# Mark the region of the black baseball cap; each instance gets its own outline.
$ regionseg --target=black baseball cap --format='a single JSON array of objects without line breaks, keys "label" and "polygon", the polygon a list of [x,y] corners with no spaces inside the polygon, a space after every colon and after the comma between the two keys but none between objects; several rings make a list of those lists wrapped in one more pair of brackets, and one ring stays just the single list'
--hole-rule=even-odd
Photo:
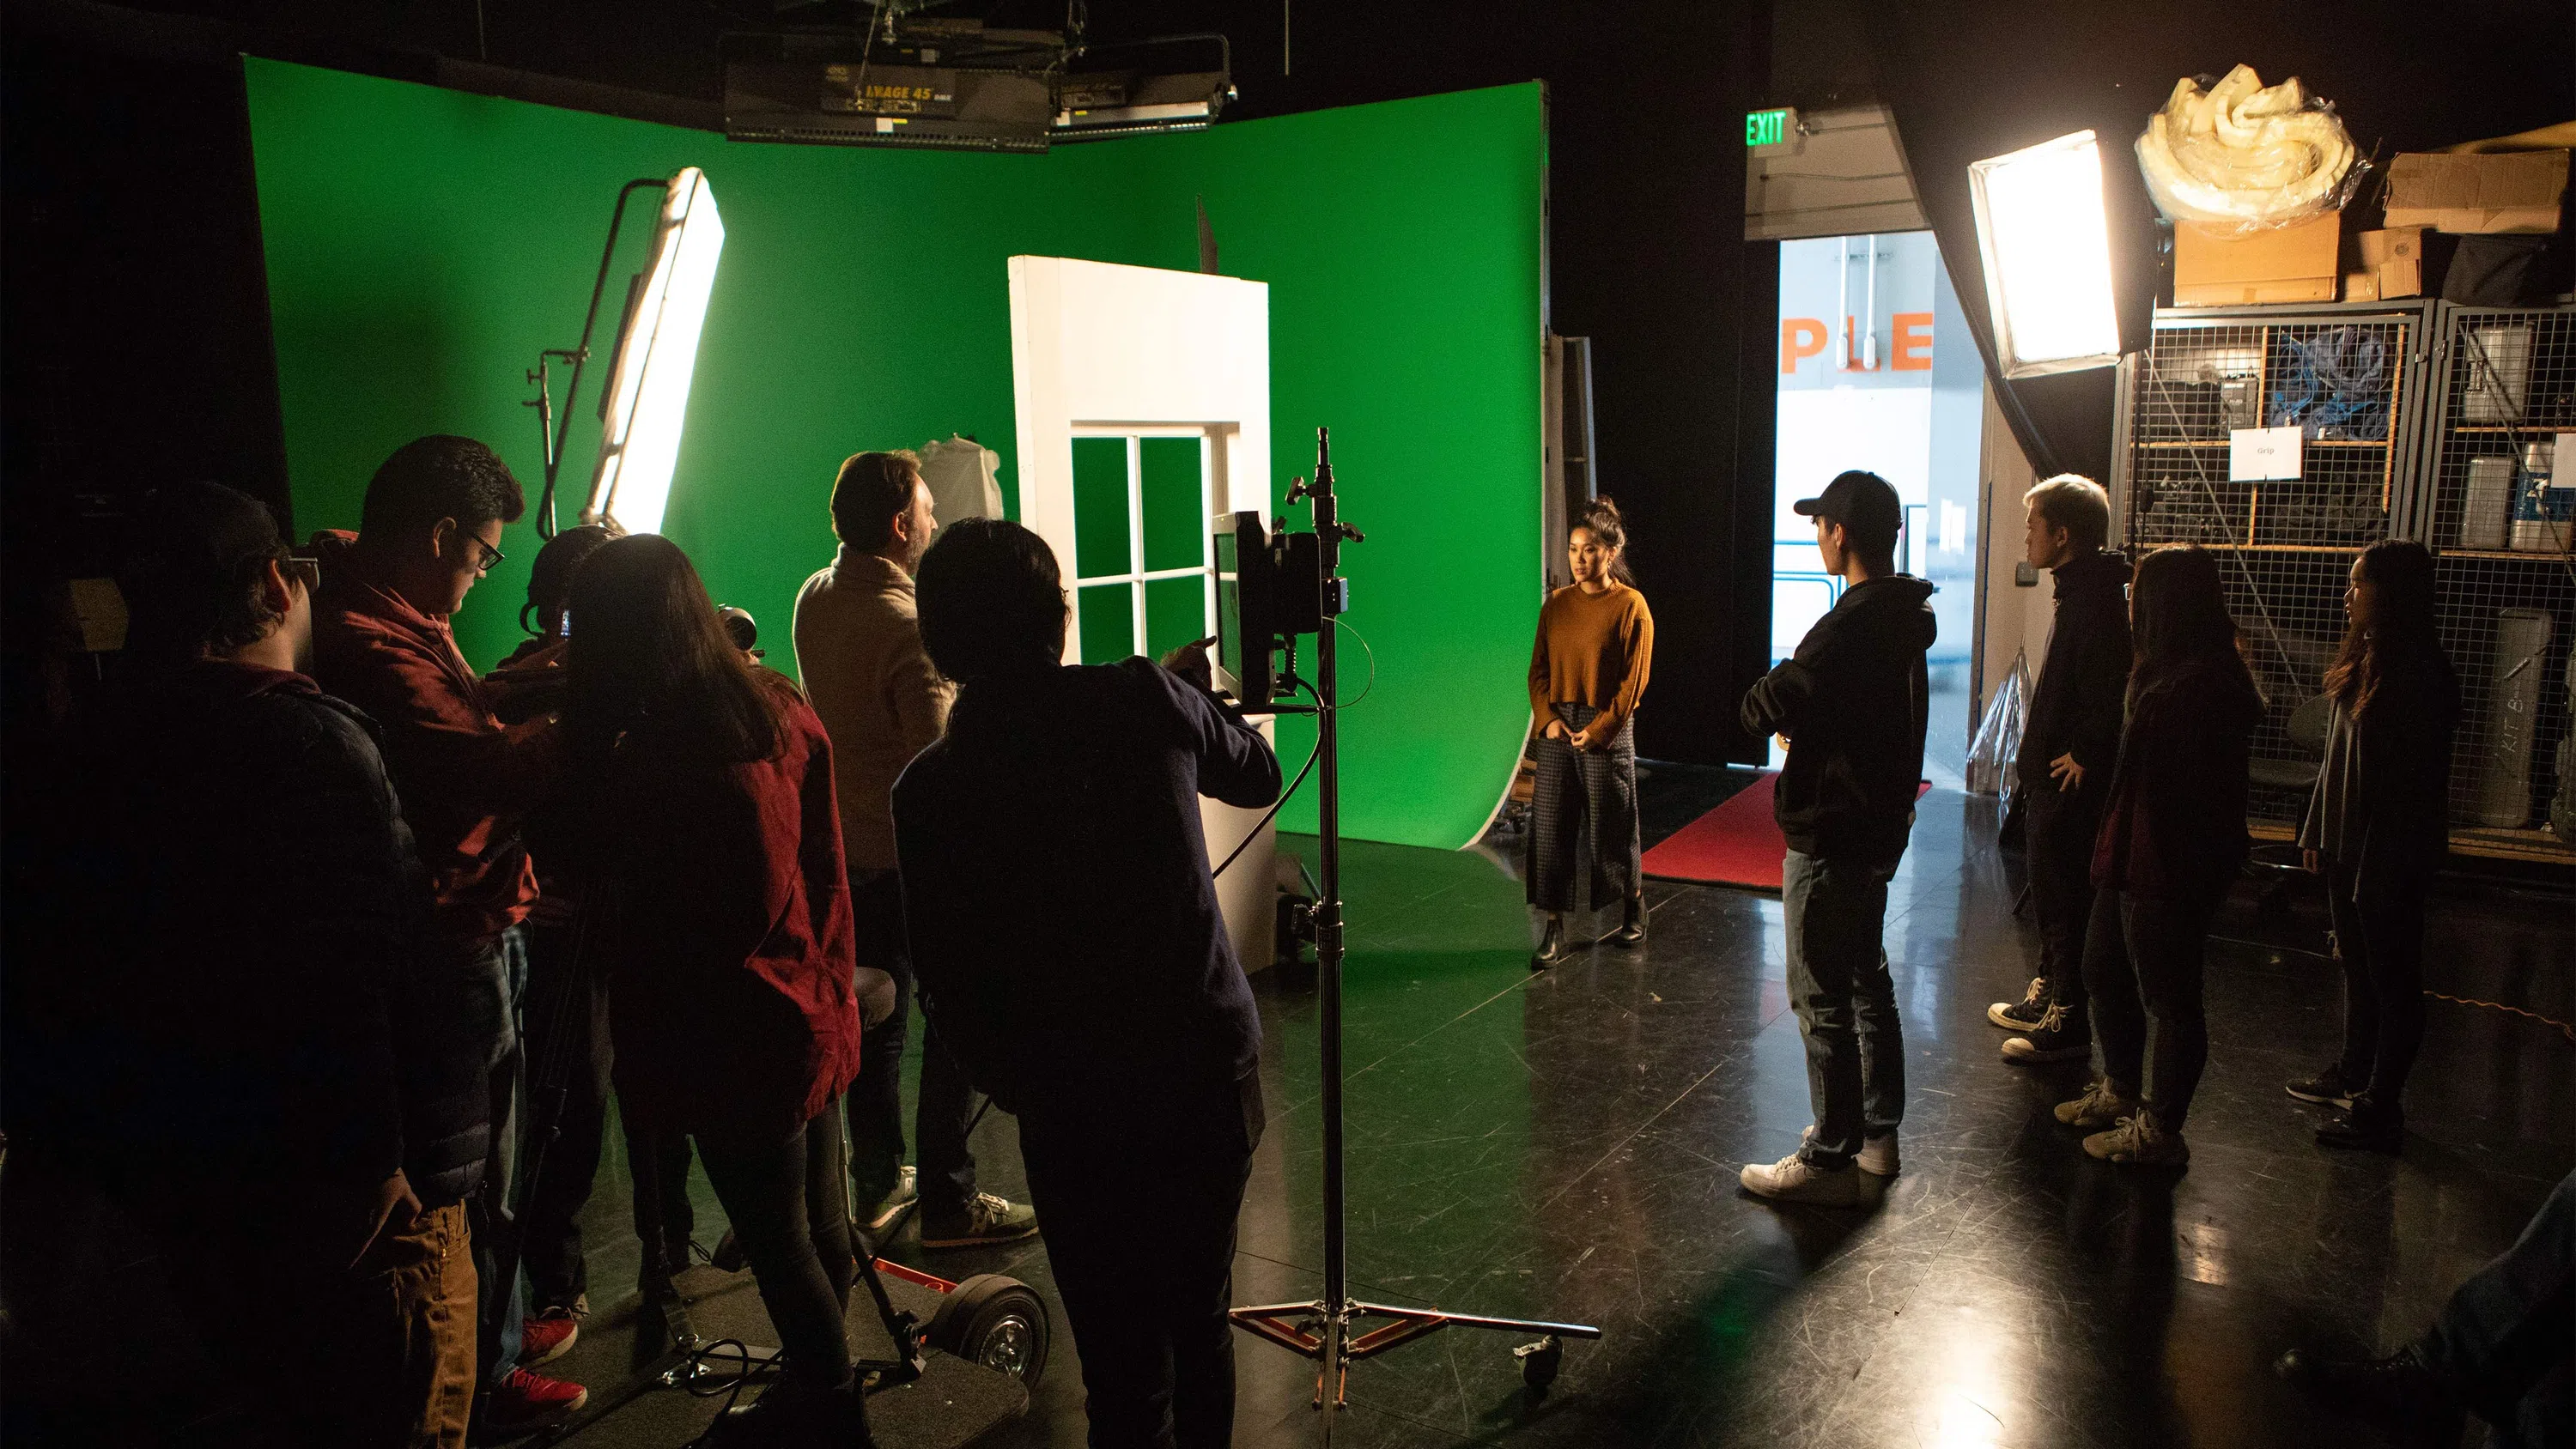
[{"label": "black baseball cap", "polygon": [[1841,524],[1855,540],[1892,544],[1903,526],[1903,510],[1897,491],[1881,476],[1864,470],[1850,470],[1837,475],[1818,497],[1798,500],[1792,508],[1799,515],[1823,518]]}]

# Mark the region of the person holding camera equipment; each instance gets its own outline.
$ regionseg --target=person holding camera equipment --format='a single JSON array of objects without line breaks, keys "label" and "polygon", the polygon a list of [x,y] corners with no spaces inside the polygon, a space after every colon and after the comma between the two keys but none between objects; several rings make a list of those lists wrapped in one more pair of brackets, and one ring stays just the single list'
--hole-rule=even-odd
[{"label": "person holding camera equipment", "polygon": [[2124,1165],[2182,1167],[2190,1155],[2181,1131],[2208,1054],[2204,999],[2205,950],[2210,924],[2248,851],[2249,742],[2264,706],[2239,647],[2216,556],[2193,544],[2159,547],[2139,561],[2131,588],[2131,617],[2136,656],[2128,690],[2127,717],[2093,860],[2095,899],[2083,954],[2100,1070],[2085,1096],[2054,1109],[2062,1124],[2095,1129],[2082,1143],[2089,1156]]},{"label": "person holding camera equipment", "polygon": [[[540,806],[523,831],[536,846],[541,892],[527,919],[526,1035],[533,1060],[561,1062],[560,1099],[552,1104],[557,1134],[526,1186],[522,1209],[522,1253],[534,1313],[523,1321],[520,1364],[531,1367],[559,1357],[573,1346],[588,1308],[586,1264],[578,1218],[595,1182],[611,1085],[606,973],[596,965],[577,971],[576,905],[567,895],[557,811]],[[486,681],[512,683],[511,712],[559,707],[563,688],[560,645],[568,637],[570,589],[578,568],[596,549],[624,533],[612,522],[566,528],[545,543],[534,559],[519,622],[531,635]],[[648,1291],[660,1291],[690,1260],[691,1209],[685,1188],[691,1150],[685,1133],[655,1127],[628,1111],[619,1114],[634,1188],[631,1201]]]},{"label": "person holding camera equipment", "polygon": [[1596,910],[1614,898],[1622,903],[1622,925],[1609,939],[1626,948],[1643,942],[1647,924],[1640,873],[1641,842],[1632,720],[1649,678],[1653,641],[1653,618],[1626,565],[1624,524],[1613,501],[1597,497],[1568,532],[1568,557],[1574,583],[1550,594],[1541,612],[1529,676],[1537,768],[1525,865],[1527,900],[1547,915],[1534,966],[1551,966],[1567,955],[1563,916],[1574,904],[1578,834],[1589,825],[1588,895]]},{"label": "person holding camera equipment", "polygon": [[868,1442],[842,1314],[855,1276],[837,1100],[859,1067],[862,1025],[830,746],[819,719],[786,677],[753,664],[728,634],[686,554],[657,534],[609,541],[583,565],[572,586],[567,708],[586,948],[608,967],[618,1098],[648,1120],[689,1132],[751,1268],[785,1353],[785,1377],[722,1429],[723,1443]]},{"label": "person holding camera equipment", "polygon": [[584,1388],[519,1367],[526,1303],[524,1276],[508,1267],[525,1060],[518,1022],[526,979],[524,922],[539,894],[519,823],[557,782],[562,758],[557,729],[545,718],[505,726],[508,690],[479,678],[460,654],[449,621],[476,583],[502,558],[503,529],[525,512],[522,486],[492,449],[469,438],[432,434],[396,449],[369,480],[358,534],[325,530],[312,541],[324,574],[315,614],[315,677],[382,726],[384,755],[417,840],[434,897],[432,932],[441,966],[470,982],[477,1009],[467,1018],[437,1026],[482,1044],[488,1064],[487,1171],[471,1210],[481,1329],[477,1423],[492,1435],[520,1432],[564,1419],[587,1401]]},{"label": "person holding camera equipment", "polygon": [[[127,1379],[122,1396],[55,1425],[60,1442],[227,1442],[353,1446],[463,1445],[475,1377],[474,1289],[464,1205],[483,1175],[488,1112],[482,1046],[447,1025],[471,1017],[467,980],[420,959],[429,896],[370,720],[308,678],[317,564],[290,555],[266,507],[213,482],[161,487],[135,518],[119,580],[129,613],[125,660],[66,768],[12,780],[24,857],[13,850],[5,1094],[13,1336],[51,1346],[98,1339],[47,1321],[49,1256],[99,1233],[95,1220],[47,1232],[48,1212],[107,1197],[141,1228],[222,1383],[217,1411],[166,1381]],[[119,1372],[133,1375],[153,1318],[86,1281],[60,1285],[105,1317]],[[11,1397],[35,1405],[60,1389],[19,1361]]]},{"label": "person holding camera equipment", "polygon": [[2382,539],[2354,559],[2344,600],[2348,626],[2324,681],[2331,708],[2324,760],[2299,835],[2305,867],[2325,875],[2336,957],[2344,976],[2344,1046],[2337,1061],[2313,1077],[2288,1084],[2291,1097],[2342,1108],[2342,1115],[2316,1129],[2322,1144],[2395,1153],[2403,1136],[2401,1096],[2425,1031],[2422,958],[2427,894],[2448,850],[2448,804],[2453,732],[2459,708],[2459,685],[2436,628],[2434,560],[2421,542]]},{"label": "person holding camera equipment", "polygon": [[912,983],[890,798],[901,770],[944,729],[953,690],[922,652],[912,578],[936,530],[930,493],[910,452],[864,452],[845,460],[832,487],[831,510],[840,545],[834,562],[808,579],[799,593],[793,627],[799,672],[832,741],[860,964],[888,973],[897,992],[893,1011],[869,1033],[847,1105],[854,1175],[869,1235],[882,1238],[917,1201],[923,1248],[957,1248],[1017,1240],[1038,1231],[1034,1210],[980,1190],[969,1140],[973,1091],[933,1026],[924,1033],[916,1122],[919,1172],[902,1166],[901,1077]]},{"label": "person holding camera equipment", "polygon": [[1229,1293],[1236,1219],[1262,1123],[1259,1017],[1220,914],[1199,812],[1202,794],[1247,809],[1271,804],[1281,787],[1278,760],[1262,735],[1212,692],[1203,645],[1175,651],[1170,664],[1062,665],[1068,605],[1055,555],[1037,534],[1004,520],[968,519],[949,526],[923,559],[918,582],[920,636],[934,665],[961,687],[944,736],[912,761],[893,790],[895,831],[913,959],[926,1011],[972,1081],[1017,1118],[1032,1194],[1045,1218],[1048,1255],[1081,1356],[1093,1446],[1220,1446],[1230,1442],[1234,1395]]},{"label": "person holding camera equipment", "polygon": [[1929,583],[1894,571],[1894,551],[1904,514],[1894,488],[1874,473],[1852,470],[1836,476],[1819,497],[1795,502],[1795,513],[1814,518],[1824,569],[1847,583],[1836,603],[1803,638],[1794,654],[1752,686],[1739,714],[1748,733],[1780,736],[1788,752],[1775,786],[1775,816],[1788,846],[1782,875],[1788,990],[1804,1042],[1815,1121],[1798,1150],[1775,1164],[1748,1164],[1739,1175],[1746,1190],[1771,1199],[1847,1206],[1863,1200],[1859,1171],[1886,1178],[1898,1172],[1897,1130],[1904,1112],[1904,1047],[1883,935],[1888,886],[1910,840],[1928,717],[1927,653],[1936,636]]},{"label": "person holding camera equipment", "polygon": [[2026,560],[2054,574],[2054,619],[2017,757],[2017,801],[2023,813],[2030,893],[2040,934],[2041,968],[2021,1003],[1995,1002],[1987,1013],[1993,1024],[2018,1032],[2000,1048],[2004,1061],[2036,1063],[2089,1057],[2092,1042],[2081,966],[2092,897],[2092,850],[2118,744],[2132,651],[2125,589],[2131,570],[2125,557],[2106,548],[2111,514],[2101,486],[2078,475],[2062,474],[2040,482],[2026,493]]}]

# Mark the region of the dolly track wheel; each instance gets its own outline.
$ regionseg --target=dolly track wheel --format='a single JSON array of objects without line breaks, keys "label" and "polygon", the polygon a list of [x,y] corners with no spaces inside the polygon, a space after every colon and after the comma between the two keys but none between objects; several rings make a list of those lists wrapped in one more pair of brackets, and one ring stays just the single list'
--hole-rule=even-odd
[{"label": "dolly track wheel", "polygon": [[1563,1348],[1561,1340],[1556,1335],[1549,1335],[1514,1349],[1514,1356],[1520,1360],[1524,1383],[1535,1393],[1544,1393],[1556,1379],[1561,1365]]},{"label": "dolly track wheel", "polygon": [[967,1278],[940,1302],[926,1333],[927,1343],[949,1354],[1006,1373],[1033,1391],[1041,1381],[1048,1353],[1051,1325],[1044,1303],[1028,1285],[1004,1275],[985,1274]]}]

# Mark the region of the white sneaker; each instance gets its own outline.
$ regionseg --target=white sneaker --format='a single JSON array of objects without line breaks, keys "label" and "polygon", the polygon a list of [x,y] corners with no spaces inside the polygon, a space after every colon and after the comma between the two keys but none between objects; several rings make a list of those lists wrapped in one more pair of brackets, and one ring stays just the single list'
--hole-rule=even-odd
[{"label": "white sneaker", "polygon": [[906,1165],[900,1167],[897,1185],[884,1199],[869,1209],[869,1217],[860,1224],[871,1236],[885,1233],[919,1202],[918,1167]]},{"label": "white sneaker", "polygon": [[[1892,1131],[1880,1136],[1864,1136],[1862,1147],[1854,1160],[1860,1170],[1882,1178],[1898,1175],[1900,1168],[1896,1133]],[[1813,1140],[1815,1128],[1811,1125],[1802,1131],[1802,1144]]]},{"label": "white sneaker", "polygon": [[1833,1172],[1815,1168],[1793,1153],[1774,1164],[1749,1164],[1743,1168],[1739,1178],[1744,1189],[1769,1199],[1832,1206],[1853,1206],[1863,1201],[1859,1171],[1851,1164]]}]

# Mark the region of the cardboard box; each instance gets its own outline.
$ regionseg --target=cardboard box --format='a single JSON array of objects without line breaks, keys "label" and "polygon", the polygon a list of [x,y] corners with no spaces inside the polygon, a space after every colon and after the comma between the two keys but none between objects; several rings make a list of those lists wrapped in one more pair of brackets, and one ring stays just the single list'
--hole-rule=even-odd
[{"label": "cardboard box", "polygon": [[2424,227],[2457,234],[2556,232],[2569,169],[2569,150],[2560,150],[2480,154],[2401,153],[2392,160],[2388,178],[2386,225],[2391,228]]},{"label": "cardboard box", "polygon": [[2344,274],[2342,300],[2349,302],[2379,300],[2381,296],[2379,274],[2374,271],[2361,271]]},{"label": "cardboard box", "polygon": [[2300,222],[2233,237],[2186,222],[2176,225],[2174,305],[2199,306],[2334,301],[2339,281],[2340,213],[2331,212]]},{"label": "cardboard box", "polygon": [[[2374,277],[2373,299],[2393,299],[2420,296],[2423,292],[2424,229],[2419,226],[2360,232],[2356,237],[2362,270]],[[2348,290],[2347,300],[2355,299]]]}]

